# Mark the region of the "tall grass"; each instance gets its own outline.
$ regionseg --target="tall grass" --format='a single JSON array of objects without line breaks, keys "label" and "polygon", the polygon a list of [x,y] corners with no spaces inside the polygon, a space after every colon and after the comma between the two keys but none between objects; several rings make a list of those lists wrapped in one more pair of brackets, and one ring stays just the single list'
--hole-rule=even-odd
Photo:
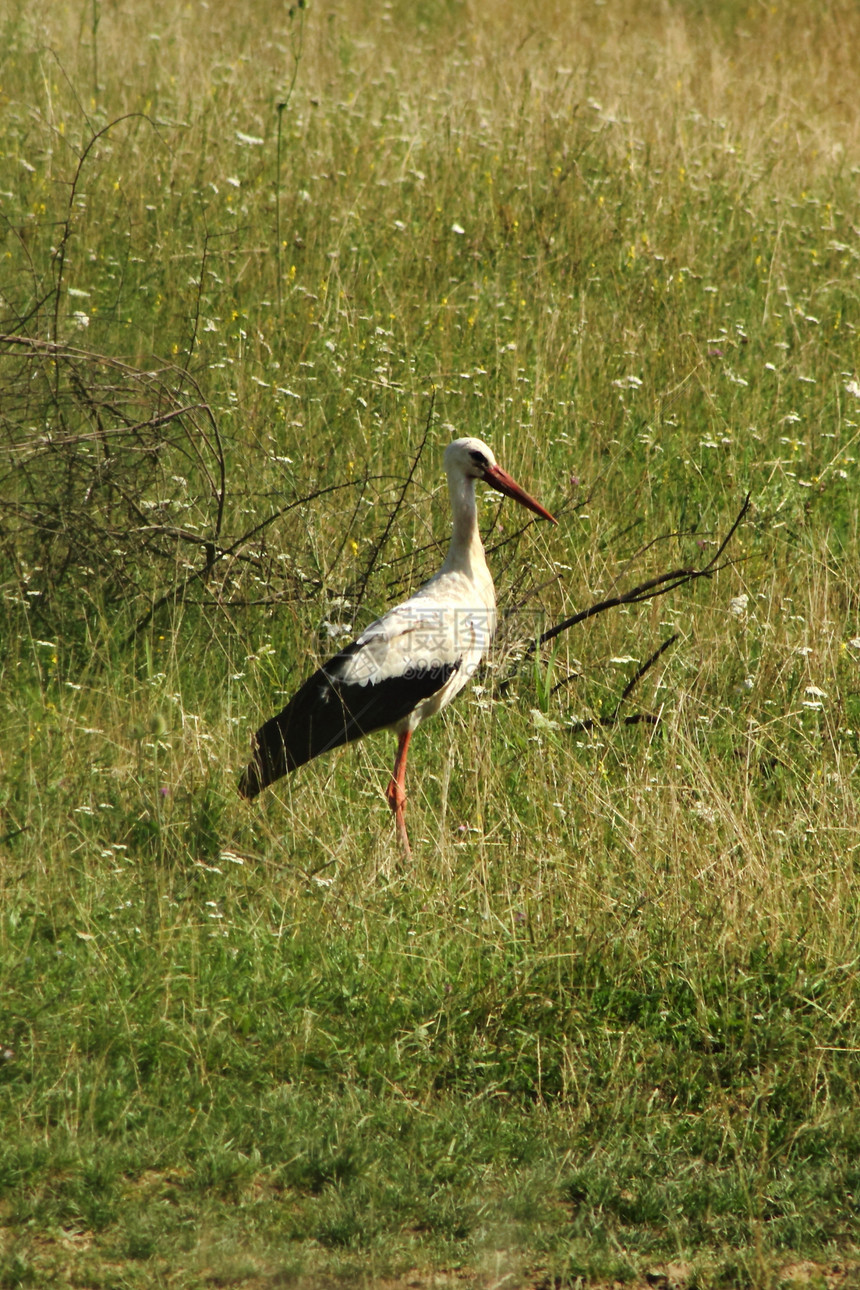
[{"label": "tall grass", "polygon": [[[850,1281],[857,1259],[857,900],[860,619],[858,612],[858,15],[850,4],[405,4],[270,5],[12,4],[1,19],[0,542],[3,737],[0,743],[0,1285],[272,1284],[292,1276],[457,1276],[549,1286],[601,1279],[767,1287],[809,1275]],[[384,794],[393,749],[382,735],[309,765],[249,808],[234,793],[251,732],[328,651],[437,567],[449,526],[440,454],[452,433],[480,435],[562,522],[551,532],[485,497],[481,516],[506,622],[484,676],[413,743],[408,812],[415,862],[399,862]],[[753,504],[723,571],[649,603],[599,615],[518,666],[517,647],[563,617],[659,572],[707,562],[749,491]],[[659,715],[659,724],[601,725],[641,663],[678,633],[621,710]]]}]

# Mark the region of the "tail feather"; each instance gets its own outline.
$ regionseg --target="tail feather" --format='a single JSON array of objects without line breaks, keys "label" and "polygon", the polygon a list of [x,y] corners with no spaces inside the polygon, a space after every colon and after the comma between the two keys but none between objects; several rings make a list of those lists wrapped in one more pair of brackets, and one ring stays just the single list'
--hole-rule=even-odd
[{"label": "tail feather", "polygon": [[238,789],[241,796],[252,799],[273,782],[324,752],[360,737],[367,732],[349,712],[340,694],[324,671],[320,670],[305,682],[280,713],[266,721],[253,736],[251,761],[241,776]]}]

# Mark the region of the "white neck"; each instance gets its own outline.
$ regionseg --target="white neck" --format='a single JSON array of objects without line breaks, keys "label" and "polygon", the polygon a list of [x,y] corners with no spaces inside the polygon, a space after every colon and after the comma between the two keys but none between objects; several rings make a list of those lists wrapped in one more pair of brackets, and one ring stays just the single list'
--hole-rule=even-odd
[{"label": "white neck", "polygon": [[473,576],[482,569],[486,569],[486,561],[478,527],[475,489],[476,479],[458,473],[449,475],[449,488],[453,525],[452,535],[447,555],[441,571],[457,570]]}]

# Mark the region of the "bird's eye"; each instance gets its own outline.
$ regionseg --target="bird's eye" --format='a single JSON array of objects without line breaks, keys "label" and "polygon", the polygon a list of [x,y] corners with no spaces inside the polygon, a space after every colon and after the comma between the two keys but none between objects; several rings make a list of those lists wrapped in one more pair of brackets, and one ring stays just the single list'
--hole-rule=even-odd
[{"label": "bird's eye", "polygon": [[470,450],[470,456],[474,464],[483,470],[487,468],[489,464],[484,454],[477,450]]}]

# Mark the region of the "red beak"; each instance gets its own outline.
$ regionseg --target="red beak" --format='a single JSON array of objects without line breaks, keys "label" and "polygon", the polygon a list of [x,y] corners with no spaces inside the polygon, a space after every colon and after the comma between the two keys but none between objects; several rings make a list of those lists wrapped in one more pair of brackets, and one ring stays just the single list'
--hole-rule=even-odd
[{"label": "red beak", "polygon": [[514,499],[522,505],[540,517],[553,523],[557,523],[556,519],[538,502],[527,493],[507,472],[497,465],[487,467],[484,472],[483,477],[486,483],[499,492]]}]

